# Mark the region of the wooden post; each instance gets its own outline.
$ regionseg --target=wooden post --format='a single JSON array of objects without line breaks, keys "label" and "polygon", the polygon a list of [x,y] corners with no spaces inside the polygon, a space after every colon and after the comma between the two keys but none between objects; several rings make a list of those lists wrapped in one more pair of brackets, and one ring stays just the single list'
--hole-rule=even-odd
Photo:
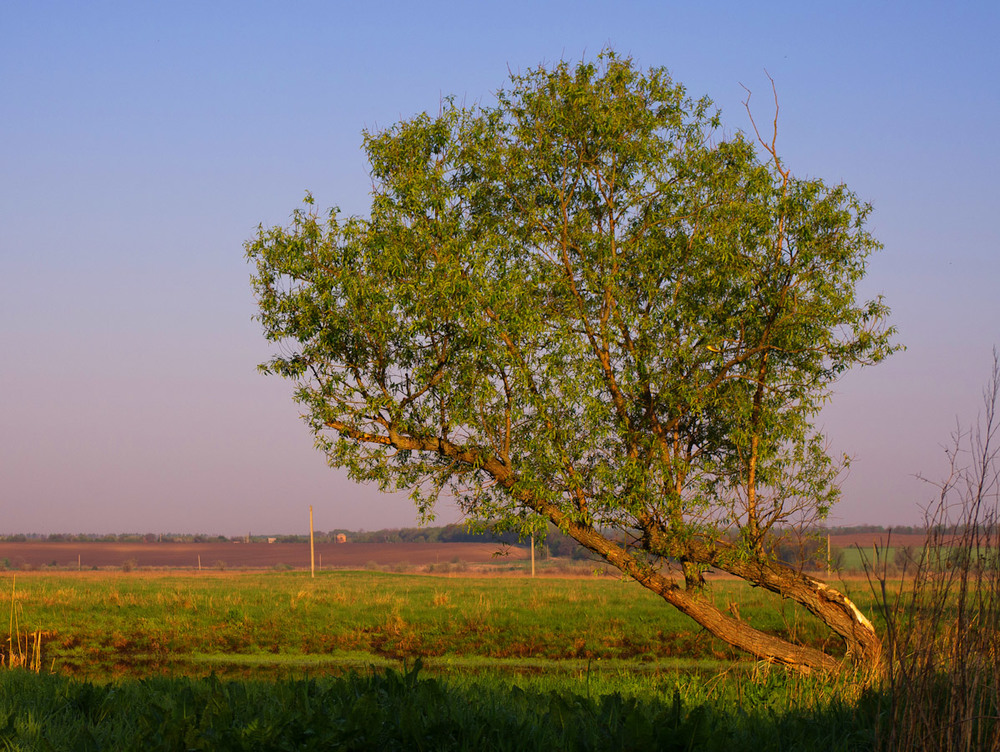
[{"label": "wooden post", "polygon": [[311,558],[311,576],[315,578],[315,554],[314,545],[313,522],[313,508],[310,504],[309,509],[310,544]]},{"label": "wooden post", "polygon": [[831,548],[831,544],[830,535],[828,532],[827,539],[827,574],[828,578],[832,578],[832,567]]},{"label": "wooden post", "polygon": [[531,576],[534,577],[535,575],[535,551],[534,538],[534,534],[532,531],[531,536]]},{"label": "wooden post", "polygon": [[78,571],[82,571],[82,557],[79,553],[78,556]]},{"label": "wooden post", "polygon": [[199,553],[198,558],[198,569],[200,572],[202,568],[201,563],[201,557]]}]

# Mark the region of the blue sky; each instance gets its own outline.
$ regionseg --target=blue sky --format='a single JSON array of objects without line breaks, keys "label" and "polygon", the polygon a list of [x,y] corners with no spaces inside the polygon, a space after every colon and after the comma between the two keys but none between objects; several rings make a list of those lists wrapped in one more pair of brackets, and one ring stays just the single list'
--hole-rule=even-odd
[{"label": "blue sky", "polygon": [[[876,208],[870,225],[886,248],[872,263],[862,292],[885,295],[907,350],[886,364],[847,375],[821,419],[835,450],[856,457],[834,523],[914,524],[933,491],[912,478],[917,472],[936,478],[945,471],[943,446],[956,423],[973,421],[1000,332],[1000,233],[997,228],[1000,100],[1000,11],[995,4],[564,2],[545,3],[56,2],[12,0],[0,10],[0,532],[293,532],[306,530],[310,503],[319,529],[406,526],[417,519],[408,501],[352,484],[316,452],[286,383],[258,375],[254,366],[269,354],[256,322],[243,246],[258,224],[284,223],[308,189],[320,204],[365,213],[370,185],[360,134],[437,107],[443,95],[470,103],[489,100],[512,72],[613,47],[645,67],[663,65],[694,94],[716,100],[728,132],[749,128],[741,83],[753,90],[752,104],[763,119],[771,116],[769,72],[780,99],[779,147],[793,173],[844,182]],[[453,522],[457,512],[444,504],[438,519]]]}]

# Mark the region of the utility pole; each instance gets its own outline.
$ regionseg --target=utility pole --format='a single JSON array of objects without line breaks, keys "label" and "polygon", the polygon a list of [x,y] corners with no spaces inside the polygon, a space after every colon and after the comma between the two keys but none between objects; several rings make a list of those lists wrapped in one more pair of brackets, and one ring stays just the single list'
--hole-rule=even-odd
[{"label": "utility pole", "polygon": [[828,532],[827,539],[827,577],[832,579],[832,569],[831,548],[830,535]]},{"label": "utility pole", "polygon": [[309,509],[310,545],[311,557],[311,575],[313,579],[315,576],[315,552],[314,545],[313,522],[313,506],[310,504]]}]

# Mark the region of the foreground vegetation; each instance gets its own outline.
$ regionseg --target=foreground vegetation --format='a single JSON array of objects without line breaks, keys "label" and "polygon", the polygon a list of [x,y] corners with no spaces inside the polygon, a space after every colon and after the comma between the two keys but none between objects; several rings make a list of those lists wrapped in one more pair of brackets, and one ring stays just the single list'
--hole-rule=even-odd
[{"label": "foreground vegetation", "polygon": [[[790,688],[784,671],[760,678],[739,694],[737,682],[711,685],[680,678],[636,685],[623,680],[615,691],[557,682],[518,682],[496,677],[444,681],[419,676],[417,666],[407,671],[364,672],[333,678],[268,682],[162,678],[102,685],[12,671],[0,677],[0,744],[9,749],[221,750],[314,749],[396,750],[540,750],[647,749],[669,750],[798,749],[853,750],[871,748],[879,698],[868,694],[856,705],[838,699],[803,703],[801,695],[813,691],[800,679]],[[820,697],[825,691],[818,682],[814,687]]]}]

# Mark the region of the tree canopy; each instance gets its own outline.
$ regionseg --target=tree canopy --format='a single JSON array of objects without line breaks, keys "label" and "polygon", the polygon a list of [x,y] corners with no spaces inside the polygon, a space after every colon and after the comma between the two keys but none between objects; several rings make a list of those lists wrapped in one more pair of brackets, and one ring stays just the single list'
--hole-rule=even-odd
[{"label": "tree canopy", "polygon": [[[262,369],[292,379],[318,444],[351,478],[409,490],[422,513],[430,513],[439,494],[450,493],[470,519],[496,521],[526,532],[549,521],[728,641],[765,658],[801,666],[833,665],[831,656],[757,632],[711,605],[702,592],[701,570],[714,566],[791,597],[828,622],[854,655],[871,657],[879,648],[870,624],[843,595],[776,560],[768,545],[770,532],[824,517],[838,496],[837,477],[845,461],[832,459],[813,421],[837,377],[853,366],[878,362],[895,350],[883,300],[858,301],[857,286],[878,243],[865,226],[871,209],[844,186],[794,177],[780,159],[773,136],[722,133],[720,117],[707,99],[694,99],[661,68],[643,71],[608,50],[595,62],[565,63],[512,76],[493,104],[465,108],[445,99],[437,116],[423,114],[363,137],[374,181],[368,218],[317,212],[310,195],[287,227],[262,228],[247,246],[264,332],[281,350]],[[684,565],[681,580],[662,565],[668,560]]]}]

